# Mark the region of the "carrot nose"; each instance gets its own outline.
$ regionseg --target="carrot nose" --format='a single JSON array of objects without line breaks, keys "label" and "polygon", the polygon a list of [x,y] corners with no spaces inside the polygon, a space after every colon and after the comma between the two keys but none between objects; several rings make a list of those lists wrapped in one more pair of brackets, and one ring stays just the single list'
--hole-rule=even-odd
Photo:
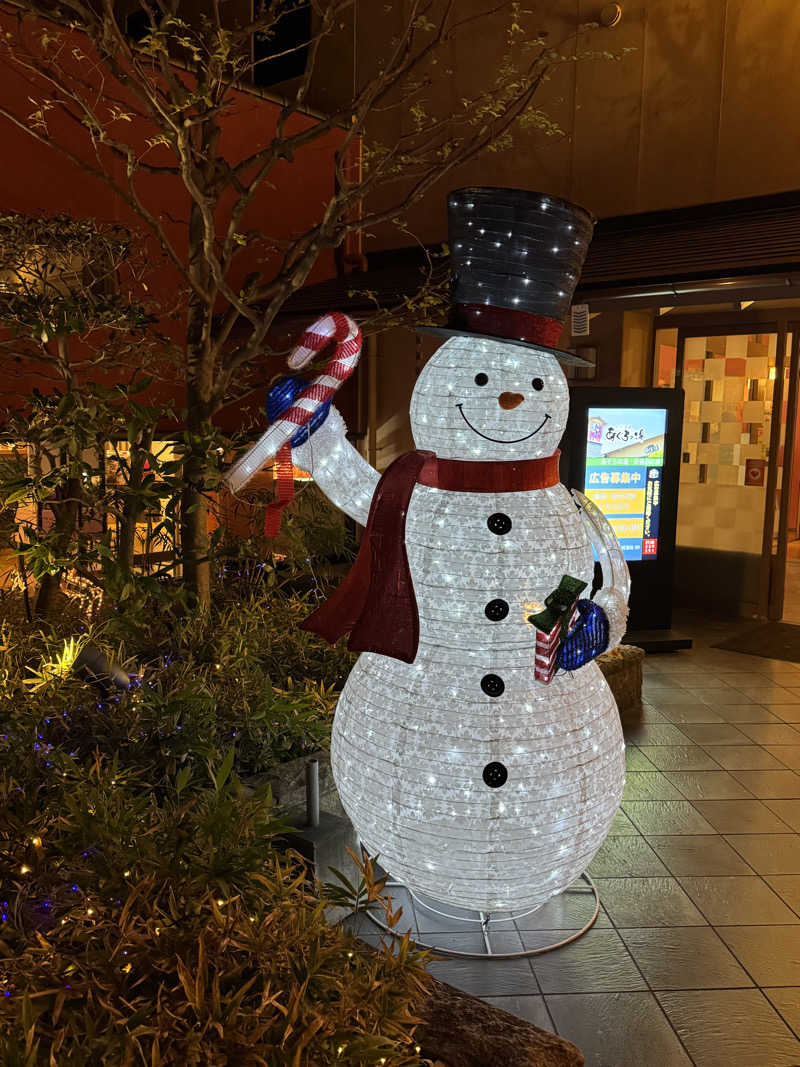
[{"label": "carrot nose", "polygon": [[509,410],[513,409],[523,402],[525,398],[523,394],[508,392],[503,392],[498,398],[498,402],[501,408],[505,410]]}]

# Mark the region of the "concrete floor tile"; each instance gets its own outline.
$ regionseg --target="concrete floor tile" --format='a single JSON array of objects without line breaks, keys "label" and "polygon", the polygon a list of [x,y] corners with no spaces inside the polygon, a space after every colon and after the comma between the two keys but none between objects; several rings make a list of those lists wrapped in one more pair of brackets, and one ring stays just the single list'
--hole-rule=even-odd
[{"label": "concrete floor tile", "polygon": [[607,838],[589,865],[588,872],[592,878],[603,877],[634,877],[668,875],[667,869],[645,840],[638,836],[620,836]]},{"label": "concrete floor tile", "polygon": [[696,808],[689,801],[632,801],[623,803],[623,809],[642,834],[713,834],[713,829]]},{"label": "concrete floor tile", "polygon": [[[419,935],[419,940],[432,948],[444,952],[461,952],[483,954],[485,950],[485,941],[479,929],[468,931],[447,932],[437,931]],[[498,954],[522,952],[524,947],[519,933],[513,929],[491,931],[489,935],[492,952]],[[482,960],[477,962],[487,966],[505,967],[507,961]]]},{"label": "concrete floor tile", "polygon": [[770,876],[765,876],[765,880],[799,916],[800,914],[800,875],[774,875]]},{"label": "concrete floor tile", "polygon": [[549,1032],[555,1032],[555,1025],[551,1019],[543,997],[539,995],[502,995],[482,998],[488,1003],[519,1018],[527,1021]]},{"label": "concrete floor tile", "polygon": [[700,703],[696,704],[684,704],[665,707],[663,713],[665,720],[673,724],[681,726],[686,723],[721,723],[727,721],[725,717],[705,704]]},{"label": "concrete floor tile", "polygon": [[608,836],[635,835],[640,833],[622,810],[618,810],[613,819]]},{"label": "concrete floor tile", "polygon": [[[578,891],[566,891],[551,899],[535,911],[516,919],[514,924],[517,930],[523,933],[530,931],[544,930],[573,931],[581,929],[590,919],[595,907],[595,895],[582,889]],[[602,906],[593,928],[610,928],[611,923],[605,910]]]},{"label": "concrete floor tile", "polygon": [[646,1067],[691,1067],[691,1061],[662,1011],[654,995],[648,992],[625,992],[546,996],[545,1000],[559,1033],[576,1044],[586,1056],[586,1067]]},{"label": "concrete floor tile", "polygon": [[800,704],[788,705],[781,705],[775,704],[773,705],[766,705],[771,712],[784,722],[791,724],[800,724]]},{"label": "concrete floor tile", "polygon": [[796,1035],[800,1038],[800,987],[785,987],[781,988],[765,988],[763,991],[789,1026],[793,1029]]},{"label": "concrete floor tile", "polygon": [[800,775],[790,770],[737,770],[732,772],[737,779],[755,796],[762,799],[800,799]]},{"label": "concrete floor tile", "polygon": [[537,994],[539,990],[535,977],[527,959],[499,961],[446,959],[434,961],[428,964],[427,970],[438,979],[473,995],[481,997],[498,996],[510,994]]},{"label": "concrete floor tile", "polygon": [[745,675],[741,672],[733,675],[705,673],[697,671],[680,674],[682,687],[692,689],[704,689],[717,688],[722,689],[737,688],[736,681],[744,678],[751,679],[752,675]]},{"label": "concrete floor tile", "polygon": [[686,735],[674,725],[669,724],[654,723],[656,724],[646,724],[625,730],[625,736],[639,747],[648,746],[659,746],[663,745],[678,746],[685,745],[690,742]]},{"label": "concrete floor tile", "polygon": [[672,720],[662,712],[664,711],[659,710],[654,706],[650,704],[645,700],[642,704],[642,709],[640,722],[644,724],[668,723]]},{"label": "concrete floor tile", "polygon": [[726,771],[685,771],[683,772],[665,772],[665,778],[678,789],[685,798],[690,800],[701,799],[739,799],[752,797],[746,788]]},{"label": "concrete floor tile", "polygon": [[781,834],[789,832],[789,827],[764,804],[757,799],[747,800],[736,800],[694,801],[694,805],[717,832],[725,834],[748,833]]},{"label": "concrete floor tile", "polygon": [[763,833],[759,834],[727,834],[725,839],[749,864],[757,873],[763,875],[800,874],[800,834]]},{"label": "concrete floor tile", "polygon": [[800,744],[794,745],[779,744],[774,746],[767,744],[766,749],[787,767],[794,770],[800,770]]},{"label": "concrete floor tile", "polygon": [[715,757],[705,752],[698,746],[694,744],[687,744],[678,746],[646,746],[641,748],[642,752],[651,763],[660,770],[719,770],[720,766]]},{"label": "concrete floor tile", "polygon": [[797,688],[800,683],[800,670],[784,670],[777,668],[770,668],[766,676],[767,676],[772,684],[791,689]]},{"label": "concrete floor tile", "polygon": [[[697,695],[697,691],[679,687],[659,688],[643,685],[643,698],[658,708],[665,708],[683,706],[691,706],[703,703],[702,699]],[[726,692],[724,688],[714,692]]]},{"label": "concrete floor tile", "polygon": [[703,702],[708,704],[713,708],[729,705],[741,705],[757,699],[755,695],[747,693],[738,688],[729,687],[724,689],[720,688],[698,688],[693,690],[694,695]]},{"label": "concrete floor tile", "polygon": [[620,934],[651,988],[655,990],[735,988],[753,986],[752,981],[715,931],[709,927],[680,927],[649,929],[620,929]]},{"label": "concrete floor tile", "polygon": [[656,767],[650,761],[639,749],[632,745],[626,745],[626,769],[628,773],[635,772],[646,772],[655,771]]},{"label": "concrete floor tile", "polygon": [[665,776],[654,768],[652,772],[628,772],[623,794],[623,801],[648,800],[683,800],[684,796]]},{"label": "concrete floor tile", "polygon": [[752,875],[752,869],[732,847],[720,836],[682,836],[647,836],[646,841],[666,866],[673,876],[690,875]]},{"label": "concrete floor tile", "polygon": [[720,708],[718,713],[724,721],[732,724],[747,723],[770,723],[779,724],[782,720],[776,715],[761,705],[752,703],[740,705],[727,705]]},{"label": "concrete floor tile", "polygon": [[719,928],[719,934],[756,983],[761,986],[800,985],[800,924],[788,926],[744,926]]},{"label": "concrete floor tile", "polygon": [[728,770],[784,769],[784,765],[773,755],[755,744],[745,744],[733,746],[709,746],[708,754],[713,756],[719,765]]},{"label": "concrete floor tile", "polygon": [[[740,689],[744,686],[752,685],[757,678],[766,684],[783,684],[775,675],[768,673],[772,668],[766,667],[765,669],[748,671],[743,670],[737,671],[723,671],[718,676],[729,685],[734,688]],[[796,677],[793,671],[791,677]],[[755,657],[751,657],[755,663]]]},{"label": "concrete floor tile", "polygon": [[[542,993],[586,993],[612,991],[645,990],[647,985],[617,932],[612,929],[591,929],[579,939],[549,953],[533,957],[531,962]],[[521,934],[526,948],[534,949],[557,940],[558,932],[543,930]]]},{"label": "concrete floor tile", "polygon": [[721,745],[733,745],[747,743],[747,737],[736,727],[727,723],[719,724],[687,724],[682,727],[684,734],[696,743],[707,747]]},{"label": "concrete floor tile", "polygon": [[795,1067],[800,1061],[800,1044],[769,1002],[759,990],[740,989],[660,992],[657,996],[670,1021],[688,1050],[696,1067]]},{"label": "concrete floor tile", "polygon": [[763,685],[752,683],[741,687],[741,691],[759,703],[780,704],[800,704],[800,696],[794,691],[781,686]]},{"label": "concrete floor tile", "polygon": [[800,799],[772,799],[764,802],[766,806],[794,831],[800,833]]},{"label": "concrete floor tile", "polygon": [[790,725],[786,724],[754,723],[740,723],[738,727],[744,734],[759,745],[768,746],[800,746],[800,733]]},{"label": "concrete floor tile", "polygon": [[616,927],[697,926],[706,925],[706,921],[676,880],[672,878],[655,877],[651,878],[604,878],[595,880],[604,907]]},{"label": "concrete floor tile", "polygon": [[727,877],[713,876],[682,876],[678,881],[711,925],[716,927],[734,925],[785,925],[800,920],[786,904],[761,878],[752,875]]}]

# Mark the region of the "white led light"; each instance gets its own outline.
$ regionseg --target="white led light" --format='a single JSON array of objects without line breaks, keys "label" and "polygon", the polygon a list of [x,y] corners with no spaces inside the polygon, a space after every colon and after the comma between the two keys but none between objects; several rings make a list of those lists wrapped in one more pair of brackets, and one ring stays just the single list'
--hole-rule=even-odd
[{"label": "white led light", "polygon": [[[594,560],[589,528],[563,485],[526,492],[464,493],[416,485],[406,514],[405,544],[419,616],[419,646],[414,664],[364,652],[349,675],[337,706],[331,748],[333,772],[341,800],[365,847],[390,873],[411,888],[452,905],[489,911],[535,908],[569,885],[586,867],[606,835],[617,810],[624,782],[624,747],[616,704],[595,662],[574,673],[558,672],[548,686],[533,679],[534,632],[526,620],[533,604],[541,604],[566,573],[592,583]],[[409,414],[416,447],[456,460],[525,460],[549,457],[556,451],[566,423],[569,390],[553,356],[532,346],[524,349],[497,340],[457,335],[446,342],[425,365],[415,385]],[[344,438],[343,420],[333,408],[327,420],[293,456],[336,504],[363,525],[378,476]],[[483,773],[493,762],[504,766],[508,780],[494,788],[486,783]],[[503,691],[492,697],[481,684],[490,674],[502,680]],[[502,393],[520,393],[525,400],[508,410],[497,402]],[[491,532],[489,516],[507,516],[511,526],[503,533]],[[494,622],[486,608],[500,599],[509,611]],[[624,619],[611,620],[617,641]],[[530,388],[534,377],[546,382],[541,391]]]}]

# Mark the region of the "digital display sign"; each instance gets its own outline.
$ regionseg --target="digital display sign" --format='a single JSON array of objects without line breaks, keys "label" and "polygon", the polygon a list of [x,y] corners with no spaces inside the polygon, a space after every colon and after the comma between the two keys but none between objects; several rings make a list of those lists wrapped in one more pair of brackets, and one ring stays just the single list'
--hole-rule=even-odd
[{"label": "digital display sign", "polygon": [[586,451],[584,492],[603,512],[614,530],[627,561],[651,561],[657,559],[659,550],[659,533],[667,412],[666,408],[633,408],[589,407]]}]

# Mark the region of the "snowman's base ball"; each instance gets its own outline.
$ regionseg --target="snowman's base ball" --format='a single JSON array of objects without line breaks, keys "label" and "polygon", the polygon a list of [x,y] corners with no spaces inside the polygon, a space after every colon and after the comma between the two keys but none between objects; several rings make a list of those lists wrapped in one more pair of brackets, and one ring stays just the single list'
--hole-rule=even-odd
[{"label": "snowman's base ball", "polygon": [[[574,675],[557,674],[549,686],[532,683],[528,693],[501,717],[489,699],[470,705],[464,696],[448,705],[419,683],[420,673],[414,666],[371,654],[361,655],[339,699],[332,738],[332,767],[341,801],[370,856],[378,855],[381,866],[410,889],[450,905],[480,911],[531,911],[565,889],[582,874],[607,835],[620,802],[625,779],[624,746],[616,703],[596,664],[589,664]],[[487,785],[484,770],[501,764],[508,776],[503,783],[497,773]]]}]

